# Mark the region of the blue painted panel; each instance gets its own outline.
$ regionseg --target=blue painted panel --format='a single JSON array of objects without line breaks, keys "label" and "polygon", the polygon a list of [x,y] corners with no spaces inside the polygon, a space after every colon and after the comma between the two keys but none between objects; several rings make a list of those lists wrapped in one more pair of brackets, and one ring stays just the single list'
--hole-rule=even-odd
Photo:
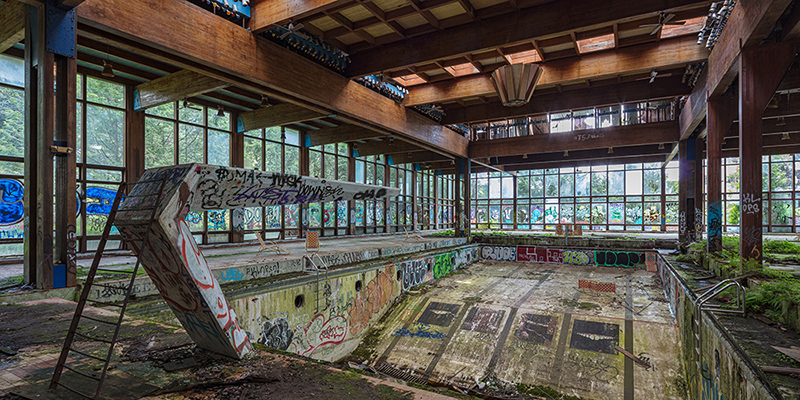
[{"label": "blue painted panel", "polygon": [[15,224],[23,220],[24,214],[24,206],[23,202],[24,192],[24,187],[19,181],[10,179],[0,179],[0,226]]},{"label": "blue painted panel", "polygon": [[86,211],[87,215],[109,215],[114,199],[116,195],[116,191],[98,187],[87,187],[86,192]]}]

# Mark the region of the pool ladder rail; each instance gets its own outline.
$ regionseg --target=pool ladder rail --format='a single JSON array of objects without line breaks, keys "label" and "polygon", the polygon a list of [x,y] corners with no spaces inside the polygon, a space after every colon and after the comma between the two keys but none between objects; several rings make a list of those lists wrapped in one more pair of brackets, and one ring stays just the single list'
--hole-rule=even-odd
[{"label": "pool ladder rail", "polygon": [[[319,305],[320,293],[319,276],[323,271],[325,274],[326,289],[329,284],[328,275],[329,267],[317,252],[312,252],[311,254],[307,253],[303,255],[304,263],[302,272],[315,274],[316,278],[316,313],[320,311]],[[318,263],[313,260],[317,259]]]},{"label": "pool ladder rail", "polygon": [[[79,396],[89,399],[98,399],[108,372],[128,304],[133,297],[133,287],[145,254],[153,249],[148,243],[164,193],[167,178],[166,174],[162,178],[126,183],[120,183],[94,257],[79,299],[49,386],[52,391],[61,387]],[[125,223],[128,228],[139,233],[122,236],[120,241],[133,248],[136,258],[135,267],[131,270],[109,269],[100,267],[101,258],[105,255],[105,247],[112,233],[111,229],[115,224],[118,211],[139,214],[141,220]],[[98,301],[90,297],[90,291],[98,287],[121,292],[124,296],[122,303]],[[108,284],[95,282],[97,272],[131,275],[121,284]],[[111,318],[102,318],[86,310],[87,303],[92,306],[116,310]],[[97,348],[90,350],[82,346],[91,342],[97,343]],[[70,376],[66,385],[63,378],[68,371]],[[76,338],[81,338],[81,345],[76,345]],[[106,328],[93,333],[100,325]],[[66,393],[62,392],[56,396],[63,397]]]},{"label": "pool ladder rail", "polygon": [[[695,340],[695,358],[699,372],[701,370],[702,360],[702,311],[712,311],[739,314],[744,318],[746,315],[746,302],[745,304],[746,290],[738,281],[731,279],[726,279],[706,289],[705,293],[698,297],[693,316],[692,315]],[[732,309],[724,308],[719,305],[705,304],[710,300],[732,286],[736,286],[736,308]]]}]

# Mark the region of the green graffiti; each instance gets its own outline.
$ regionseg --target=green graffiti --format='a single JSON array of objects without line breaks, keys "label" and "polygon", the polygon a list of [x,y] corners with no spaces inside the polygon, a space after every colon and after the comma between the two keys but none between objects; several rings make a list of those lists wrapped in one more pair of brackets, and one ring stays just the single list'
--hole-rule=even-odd
[{"label": "green graffiti", "polygon": [[435,278],[439,278],[446,275],[454,270],[455,264],[455,253],[446,253],[433,256],[433,269]]}]

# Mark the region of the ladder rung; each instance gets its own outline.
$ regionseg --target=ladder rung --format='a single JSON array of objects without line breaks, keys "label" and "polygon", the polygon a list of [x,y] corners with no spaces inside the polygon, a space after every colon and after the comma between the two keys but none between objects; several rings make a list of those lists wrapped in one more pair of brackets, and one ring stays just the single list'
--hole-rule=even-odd
[{"label": "ladder rung", "polygon": [[103,320],[85,315],[81,315],[81,318],[83,318],[98,322],[103,323],[110,325],[116,325],[119,323],[115,322],[112,322]]},{"label": "ladder rung", "polygon": [[94,397],[95,396],[90,396],[80,392],[65,385],[60,382],[57,382],[58,385],[84,398],[93,399]]},{"label": "ladder rung", "polygon": [[85,338],[89,340],[106,343],[108,344],[112,344],[112,342],[108,340],[104,339],[102,339],[90,336],[77,332],[75,332],[75,334],[81,337]]},{"label": "ladder rung", "polygon": [[68,349],[73,352],[77,353],[86,357],[88,357],[102,362],[106,362],[108,360],[99,357],[84,353],[84,352],[77,350],[71,347]]},{"label": "ladder rung", "polygon": [[86,300],[89,301],[94,302],[92,303],[99,304],[104,306],[115,307],[122,307],[122,305],[118,304],[104,302],[87,298]]},{"label": "ladder rung", "polygon": [[98,381],[101,379],[79,371],[70,367],[67,365],[63,365],[63,367],[68,369],[69,370],[87,378],[92,379]]},{"label": "ladder rung", "polygon": [[133,271],[123,270],[116,270],[101,268],[97,268],[96,271],[99,271],[113,273],[122,273],[133,274]]},{"label": "ladder rung", "polygon": [[92,286],[97,286],[111,289],[120,290],[125,290],[128,288],[124,287],[116,286],[104,284],[96,283],[92,282]]}]

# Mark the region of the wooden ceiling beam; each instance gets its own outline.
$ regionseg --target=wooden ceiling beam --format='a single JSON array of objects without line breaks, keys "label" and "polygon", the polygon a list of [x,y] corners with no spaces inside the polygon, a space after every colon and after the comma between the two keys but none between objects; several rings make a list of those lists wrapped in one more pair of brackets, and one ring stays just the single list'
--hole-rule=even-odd
[{"label": "wooden ceiling beam", "polygon": [[[323,115],[336,114],[341,120],[371,129],[404,137],[434,151],[462,156],[467,154],[468,140],[455,132],[397,104],[393,101],[314,62],[182,0],[105,0],[96,2],[86,2],[76,9],[79,17],[79,28],[85,36],[109,42],[118,47],[187,69],[193,70],[256,92],[261,93],[308,108]],[[206,35],[208,40],[196,41],[197,31],[218,33]],[[151,12],[168,6],[172,13]],[[177,21],[172,15],[183,15]]]},{"label": "wooden ceiling beam", "polygon": [[517,137],[474,142],[470,145],[469,154],[470,158],[497,157],[531,154],[555,152],[586,150],[622,146],[633,146],[674,142],[679,140],[676,120],[665,122],[612,127],[598,129]]},{"label": "wooden ceiling beam", "polygon": [[15,0],[9,0],[0,5],[0,54],[24,39],[25,35],[25,17],[27,5]]},{"label": "wooden ceiling beam", "polygon": [[264,108],[259,108],[249,112],[240,113],[237,123],[237,132],[243,132],[258,129],[291,124],[321,118],[323,114],[295,104],[287,103]]},{"label": "wooden ceiling beam", "polygon": [[[665,40],[655,45],[627,47],[622,49],[591,54],[576,58],[549,62],[544,64],[542,76],[539,81],[538,86],[557,84],[564,84],[586,80],[608,78],[621,74],[630,74],[638,71],[647,72],[655,68],[669,68],[705,60],[710,53],[702,46],[697,46],[695,37],[683,37],[670,40]],[[402,102],[408,106],[435,103],[469,97],[494,94],[495,90],[489,74],[467,76],[433,84],[417,85],[409,88],[409,92]]]},{"label": "wooden ceiling beam", "polygon": [[529,115],[568,110],[604,106],[653,99],[676,97],[690,93],[689,87],[681,83],[680,75],[661,79],[650,85],[646,79],[617,85],[599,86],[560,93],[556,92],[550,94],[534,95],[529,103],[520,107],[504,107],[499,101],[460,108],[448,109],[441,122],[446,125],[451,124],[484,121],[489,121],[523,117]]},{"label": "wooden ceiling beam", "polygon": [[609,158],[607,154],[603,157],[601,153],[597,157],[589,158],[584,157],[572,159],[573,157],[569,159],[561,161],[550,161],[544,162],[513,165],[507,165],[504,169],[509,172],[521,171],[537,169],[568,168],[571,167],[583,167],[637,163],[661,163],[664,159],[664,155],[660,154],[631,156],[620,156]]},{"label": "wooden ceiling beam", "polygon": [[307,137],[306,147],[310,147],[328,144],[350,142],[362,140],[368,140],[386,137],[386,134],[381,133],[354,125],[347,124],[331,128],[325,128],[318,130],[310,130],[306,131]]},{"label": "wooden ceiling beam", "polygon": [[658,155],[662,162],[669,151],[669,148],[659,149],[658,145],[652,144],[636,146],[615,147],[612,154],[608,154],[608,148],[586,150],[570,151],[565,158],[563,152],[556,152],[536,154],[530,154],[526,159],[521,156],[495,157],[491,158],[492,165],[503,165],[507,171],[518,165],[528,165],[540,163],[546,163],[601,159],[608,160],[623,157],[632,157],[654,155]]},{"label": "wooden ceiling beam", "polygon": [[431,162],[448,161],[452,159],[452,158],[435,153],[425,151],[427,152],[411,152],[411,157],[408,156],[410,152],[398,153],[394,153],[386,154],[387,157],[391,156],[393,165],[413,163]]},{"label": "wooden ceiling beam", "polygon": [[406,153],[410,152],[427,151],[414,144],[396,140],[391,145],[385,141],[373,141],[366,143],[359,143],[357,146],[358,155],[363,156],[378,155],[394,153]]},{"label": "wooden ceiling beam", "polygon": [[218,90],[230,86],[230,83],[219,80],[194,71],[187,70],[183,70],[178,72],[152,80],[148,82],[137,85],[134,90],[134,110],[139,111],[152,107]]},{"label": "wooden ceiling beam", "polygon": [[249,24],[250,29],[254,32],[261,32],[269,29],[276,25],[281,25],[286,23],[290,20],[322,9],[328,8],[344,1],[338,0],[256,0],[251,3],[251,16]]},{"label": "wooden ceiling beam", "polygon": [[759,1],[739,2],[733,10],[714,50],[710,55],[702,78],[703,82],[698,81],[693,92],[682,111],[680,116],[681,134],[682,140],[688,138],[699,125],[706,115],[708,97],[716,97],[722,95],[738,75],[739,65],[739,58],[742,48],[758,45],[767,35],[791,2],[791,0],[763,0]]},{"label": "wooden ceiling beam", "polygon": [[[563,0],[538,5],[524,9],[516,13],[501,15],[470,24],[465,24],[441,31],[363,51],[352,55],[352,62],[346,72],[349,77],[356,77],[411,65],[416,65],[436,60],[489,50],[502,46],[509,46],[530,41],[537,38],[553,36],[559,33],[592,28],[613,23],[618,20],[650,15],[666,10],[670,11],[709,3],[708,1],[690,0],[664,0],[643,2],[634,0],[609,2],[605,0]],[[561,18],[565,15],[570,15],[569,19]]]}]

